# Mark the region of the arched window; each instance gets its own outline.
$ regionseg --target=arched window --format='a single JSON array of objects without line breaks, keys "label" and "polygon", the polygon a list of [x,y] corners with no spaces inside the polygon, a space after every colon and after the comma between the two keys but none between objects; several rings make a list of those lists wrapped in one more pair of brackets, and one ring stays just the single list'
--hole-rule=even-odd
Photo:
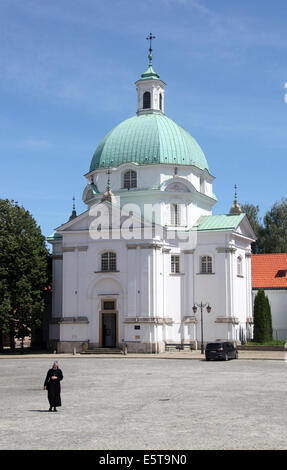
[{"label": "arched window", "polygon": [[203,274],[210,274],[213,272],[212,267],[212,257],[210,256],[205,255],[200,257],[200,272]]},{"label": "arched window", "polygon": [[162,110],[162,95],[160,92],[159,99],[159,105],[161,112]]},{"label": "arched window", "polygon": [[237,258],[237,276],[241,276],[243,275],[242,264],[242,258],[243,257],[239,256]]},{"label": "arched window", "polygon": [[128,189],[137,187],[137,175],[136,171],[130,170],[124,173],[124,188]]},{"label": "arched window", "polygon": [[143,95],[143,109],[147,109],[151,108],[151,97],[150,92],[145,92]]},{"label": "arched window", "polygon": [[181,223],[181,219],[180,214],[181,216],[180,208],[180,204],[170,204],[170,224],[175,226],[179,226]]},{"label": "arched window", "polygon": [[104,271],[116,271],[116,253],[112,252],[106,252],[101,255],[101,270]]}]

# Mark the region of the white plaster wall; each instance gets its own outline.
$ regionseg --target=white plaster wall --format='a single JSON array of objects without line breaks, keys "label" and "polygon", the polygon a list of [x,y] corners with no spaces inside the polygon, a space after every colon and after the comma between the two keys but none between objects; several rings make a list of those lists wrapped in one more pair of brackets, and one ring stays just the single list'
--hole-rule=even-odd
[{"label": "white plaster wall", "polygon": [[63,276],[62,263],[62,259],[53,258],[52,277],[52,317],[61,317],[62,313],[62,291],[63,287],[62,282]]},{"label": "white plaster wall", "polygon": [[77,307],[78,277],[79,276],[78,265],[77,253],[75,250],[70,252],[64,252],[63,255],[63,313],[62,311],[64,317],[74,316],[78,315]]},{"label": "white plaster wall", "polygon": [[[270,303],[272,316],[272,323],[273,329],[287,329],[287,289],[277,290],[272,290],[264,289],[265,293],[268,297]],[[253,301],[254,306],[254,300],[256,295],[258,291],[254,289],[252,293]]]},{"label": "white plaster wall", "polygon": [[84,323],[82,324],[77,324],[69,323],[67,324],[61,324],[60,327],[60,341],[87,341],[89,335],[88,330],[88,325]]},{"label": "white plaster wall", "polygon": [[[148,190],[157,188],[161,185],[174,177],[174,170],[175,166],[171,165],[158,164],[150,165],[140,165],[132,163],[128,163],[111,170],[109,177],[111,187],[113,192],[123,191],[124,192],[134,193],[139,189],[143,189]],[[204,188],[204,193],[212,197],[212,182],[213,178],[205,172],[195,167],[179,165],[177,168],[177,176],[183,178],[192,184],[196,190],[200,192]],[[101,193],[105,192],[108,178],[107,170],[99,169],[93,173],[94,182]],[[128,170],[135,170],[137,173],[137,188],[128,190],[123,188],[124,174]],[[200,180],[201,175],[205,180],[204,186],[201,189]]]},{"label": "white plaster wall", "polygon": [[[203,312],[204,326],[204,340],[213,341],[216,339],[230,339],[237,334],[238,327],[230,324],[215,323],[217,317],[225,317],[232,316],[236,317],[245,324],[247,316],[250,316],[248,305],[248,295],[251,300],[251,287],[249,275],[249,263],[248,258],[245,258],[245,254],[250,248],[249,243],[246,242],[245,250],[237,248],[235,253],[222,253],[217,251],[217,247],[223,247],[233,243],[231,235],[227,235],[223,232],[213,233],[198,233],[198,242],[193,257],[193,275],[191,275],[191,281],[193,284],[193,297],[192,302],[201,303],[209,303],[212,308],[211,312],[208,314],[205,307]],[[200,274],[200,257],[207,254],[213,258],[213,274]],[[242,255],[244,266],[244,278],[237,277],[237,267],[236,262],[238,254]],[[197,332],[197,338],[199,341],[201,337],[200,322],[200,308],[198,308],[196,316],[198,321],[196,328]]]}]

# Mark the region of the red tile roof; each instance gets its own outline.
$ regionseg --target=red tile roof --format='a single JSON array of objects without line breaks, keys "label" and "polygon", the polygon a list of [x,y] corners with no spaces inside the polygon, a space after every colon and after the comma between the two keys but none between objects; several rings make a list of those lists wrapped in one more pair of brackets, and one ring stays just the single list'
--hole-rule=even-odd
[{"label": "red tile roof", "polygon": [[254,288],[258,287],[267,288],[267,287],[274,288],[287,288],[287,253],[279,253],[275,254],[264,254],[252,255],[251,260],[252,286]]}]

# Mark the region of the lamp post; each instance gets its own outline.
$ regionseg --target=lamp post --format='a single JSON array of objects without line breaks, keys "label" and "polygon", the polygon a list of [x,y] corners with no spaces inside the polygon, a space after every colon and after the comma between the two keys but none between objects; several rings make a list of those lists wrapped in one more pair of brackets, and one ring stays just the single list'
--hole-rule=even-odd
[{"label": "lamp post", "polygon": [[203,334],[203,309],[205,306],[207,311],[209,314],[211,310],[211,306],[207,303],[203,304],[202,302],[199,304],[194,303],[194,305],[192,308],[195,315],[197,311],[197,307],[200,307],[201,313],[201,354],[204,354]]}]

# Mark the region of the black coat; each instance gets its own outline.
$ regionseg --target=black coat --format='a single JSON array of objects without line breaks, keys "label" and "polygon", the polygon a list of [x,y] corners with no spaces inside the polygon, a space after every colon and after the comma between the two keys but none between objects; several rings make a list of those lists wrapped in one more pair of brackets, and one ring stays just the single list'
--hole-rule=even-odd
[{"label": "black coat", "polygon": [[[51,407],[56,407],[61,406],[61,395],[60,397],[61,387],[60,382],[63,378],[63,376],[62,372],[60,368],[54,369],[53,368],[48,370],[46,378],[44,383],[44,387],[46,387],[48,391],[48,399]],[[57,379],[51,379],[52,376],[57,376]]]}]

